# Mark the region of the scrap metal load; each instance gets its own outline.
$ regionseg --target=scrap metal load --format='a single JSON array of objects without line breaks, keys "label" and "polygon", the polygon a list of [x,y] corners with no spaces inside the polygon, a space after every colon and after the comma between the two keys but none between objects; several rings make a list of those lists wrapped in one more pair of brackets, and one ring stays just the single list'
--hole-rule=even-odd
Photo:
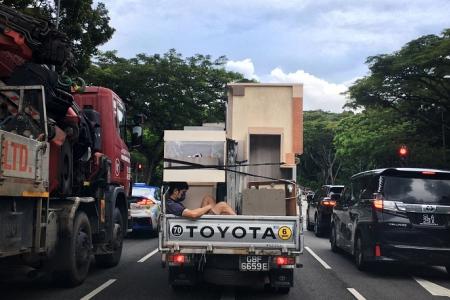
[{"label": "scrap metal load", "polygon": [[0,4],[0,77],[5,77],[17,66],[22,64],[26,61],[42,64],[48,64],[60,66],[69,65],[73,64],[73,56],[70,42],[67,36],[63,33],[55,29],[54,25],[46,20],[26,15],[4,5]]},{"label": "scrap metal load", "polygon": [[[37,140],[49,140],[53,159],[50,163],[53,166],[50,171],[50,193],[56,192],[60,195],[71,195],[75,187],[82,187],[83,181],[93,173],[86,174],[88,168],[86,165],[96,145],[96,127],[98,123],[98,117],[87,109],[81,110],[74,100],[70,85],[62,84],[58,73],[51,70],[48,65],[56,65],[60,69],[65,69],[73,64],[73,55],[70,41],[64,33],[57,31],[51,23],[43,19],[23,14],[0,3],[0,88],[6,86],[43,86],[45,95],[35,90],[26,91],[22,98],[17,92],[10,90],[0,90],[0,129],[9,132]],[[69,171],[63,172],[63,162],[59,158],[65,156],[70,157]],[[47,128],[45,135],[38,129],[44,126]],[[45,109],[47,115],[46,118],[41,117]],[[45,107],[42,107],[42,98],[45,98]],[[45,118],[48,124],[43,124]]]}]

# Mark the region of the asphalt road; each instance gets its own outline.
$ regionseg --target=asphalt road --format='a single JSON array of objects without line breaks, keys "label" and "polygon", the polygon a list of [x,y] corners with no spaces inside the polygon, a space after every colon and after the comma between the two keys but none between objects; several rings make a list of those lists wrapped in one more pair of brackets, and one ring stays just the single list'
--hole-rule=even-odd
[{"label": "asphalt road", "polygon": [[[100,269],[94,266],[91,268],[90,275],[84,284],[72,289],[56,288],[46,276],[31,280],[24,277],[24,270],[0,270],[2,274],[0,281],[0,299],[95,299],[104,300],[119,299],[273,299],[404,299],[410,300],[419,299],[440,299],[444,296],[450,297],[450,280],[444,269],[436,267],[381,266],[369,272],[361,272],[356,269],[350,256],[330,252],[328,238],[318,238],[309,232],[305,232],[306,247],[302,259],[304,267],[295,271],[295,284],[288,295],[273,294],[260,287],[236,288],[226,288],[204,284],[195,288],[174,292],[168,284],[167,269],[162,268],[160,262],[160,254],[156,252],[157,238],[136,237],[128,238],[125,242],[122,260],[117,267],[110,269]],[[442,296],[432,296],[433,292]]]}]

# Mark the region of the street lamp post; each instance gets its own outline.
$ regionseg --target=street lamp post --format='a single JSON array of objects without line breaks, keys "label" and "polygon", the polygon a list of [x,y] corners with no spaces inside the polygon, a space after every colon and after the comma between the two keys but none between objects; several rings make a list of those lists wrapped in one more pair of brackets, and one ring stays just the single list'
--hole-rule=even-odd
[{"label": "street lamp post", "polygon": [[60,0],[57,0],[56,5],[56,29],[59,29],[60,17]]}]

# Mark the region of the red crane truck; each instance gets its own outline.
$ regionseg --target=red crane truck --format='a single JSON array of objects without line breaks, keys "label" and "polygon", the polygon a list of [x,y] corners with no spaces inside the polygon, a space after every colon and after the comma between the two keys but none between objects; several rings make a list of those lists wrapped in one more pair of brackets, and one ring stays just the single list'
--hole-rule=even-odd
[{"label": "red crane truck", "polygon": [[[0,4],[0,240],[0,264],[21,264],[53,274],[54,279],[66,286],[74,286],[83,282],[87,275],[93,255],[98,266],[111,267],[118,264],[121,256],[124,233],[126,232],[128,212],[126,198],[130,191],[130,156],[127,146],[126,114],[124,102],[110,89],[99,87],[88,87],[82,92],[62,84],[59,75],[46,65],[64,66],[73,58],[67,37],[53,28],[49,22],[22,14]],[[138,125],[135,132],[140,132]]]}]

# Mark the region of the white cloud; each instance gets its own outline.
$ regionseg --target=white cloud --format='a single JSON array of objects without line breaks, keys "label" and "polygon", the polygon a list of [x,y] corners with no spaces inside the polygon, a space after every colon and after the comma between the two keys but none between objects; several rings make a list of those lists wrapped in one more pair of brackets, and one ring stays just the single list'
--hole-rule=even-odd
[{"label": "white cloud", "polygon": [[346,103],[347,97],[341,94],[347,90],[347,86],[344,84],[338,84],[332,83],[308,73],[303,70],[298,70],[291,73],[286,73],[280,68],[276,68],[271,71],[269,76],[265,78],[268,82],[279,83],[302,83],[304,95],[303,96],[304,110],[315,110],[320,109],[325,111],[338,112],[342,112],[342,106]]},{"label": "white cloud", "polygon": [[251,59],[247,58],[240,61],[228,61],[226,68],[227,70],[234,71],[241,73],[248,79],[254,79],[266,83],[302,83],[304,90],[304,110],[316,110],[320,109],[325,111],[342,112],[342,107],[346,102],[347,98],[342,93],[346,91],[349,85],[351,85],[358,77],[340,84],[331,83],[323,79],[317,77],[302,70],[298,70],[291,73],[286,73],[279,67],[273,69],[268,75],[258,76],[255,72],[255,68]]},{"label": "white cloud", "polygon": [[258,67],[258,74],[270,73],[274,66],[281,66],[285,71],[294,72],[300,69],[304,69],[330,82],[341,82],[364,74],[367,70],[364,61],[369,56],[396,51],[407,42],[425,34],[436,34],[450,26],[448,15],[450,7],[450,1],[446,0],[425,1],[421,0],[373,0],[369,1],[349,0],[344,1],[322,0],[255,0],[241,1],[195,0],[191,1],[175,0],[93,0],[104,2],[110,11],[111,23],[116,29],[113,39],[101,48],[105,50],[117,49],[120,56],[131,57],[138,53],[163,53],[173,47],[187,57],[198,53],[209,54],[215,57],[226,55],[233,62],[249,56]]},{"label": "white cloud", "polygon": [[245,59],[240,61],[235,61],[231,60],[227,62],[226,67],[227,70],[231,71],[238,72],[244,75],[245,78],[259,80],[259,77],[255,74],[255,70],[253,62],[248,58]]}]

